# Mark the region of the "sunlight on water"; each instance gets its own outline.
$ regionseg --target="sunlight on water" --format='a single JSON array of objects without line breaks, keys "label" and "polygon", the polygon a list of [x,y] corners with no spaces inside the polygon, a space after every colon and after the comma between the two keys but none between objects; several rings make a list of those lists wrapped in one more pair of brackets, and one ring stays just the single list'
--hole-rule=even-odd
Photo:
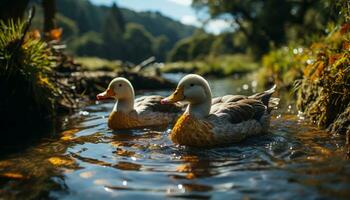
[{"label": "sunlight on water", "polygon": [[[11,155],[0,161],[0,197],[21,199],[40,198],[81,199],[144,198],[161,199],[165,197],[182,198],[195,198],[240,199],[244,198],[259,199],[292,199],[347,198],[350,194],[350,162],[345,158],[344,137],[327,133],[307,124],[302,112],[295,112],[294,103],[284,100],[282,107],[274,113],[269,134],[249,139],[241,143],[213,149],[199,149],[176,146],[168,139],[169,127],[128,131],[112,131],[107,128],[106,120],[114,102],[93,104],[64,119],[64,129],[58,138],[47,139],[19,154]],[[230,93],[250,94],[255,90],[260,91],[258,84],[252,80],[224,79],[211,81],[211,86],[215,96]],[[158,93],[166,96],[171,92],[167,91]]]}]

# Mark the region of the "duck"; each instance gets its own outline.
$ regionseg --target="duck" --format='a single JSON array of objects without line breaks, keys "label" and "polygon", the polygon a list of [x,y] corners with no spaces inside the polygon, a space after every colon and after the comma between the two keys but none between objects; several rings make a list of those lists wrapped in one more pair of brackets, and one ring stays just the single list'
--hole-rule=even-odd
[{"label": "duck", "polygon": [[280,99],[271,97],[275,90],[276,84],[270,89],[263,92],[254,94],[250,96],[238,95],[227,95],[220,97],[212,98],[212,93],[208,82],[201,76],[194,74],[190,74],[183,77],[179,82],[175,91],[168,97],[161,100],[161,104],[170,104],[182,101],[188,102],[186,110],[178,119],[170,132],[170,138],[175,144],[187,146],[202,147],[225,145],[241,141],[248,137],[264,134],[268,132],[270,122],[270,118],[272,109],[276,108]]},{"label": "duck", "polygon": [[163,126],[176,121],[176,120],[183,111],[181,105],[177,104],[161,104],[161,101],[164,97],[156,95],[148,96],[143,96],[139,98],[135,99],[134,89],[131,83],[128,79],[121,77],[117,77],[112,80],[109,84],[107,88],[104,92],[100,93],[96,96],[97,100],[114,99],[116,100],[116,102],[111,113],[109,114],[108,121],[108,127],[113,130],[125,129],[142,128],[153,126]]}]

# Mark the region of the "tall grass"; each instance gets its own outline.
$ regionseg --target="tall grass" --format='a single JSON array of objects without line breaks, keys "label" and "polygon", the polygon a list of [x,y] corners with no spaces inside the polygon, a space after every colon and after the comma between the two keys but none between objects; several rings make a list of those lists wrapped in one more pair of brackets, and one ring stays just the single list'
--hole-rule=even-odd
[{"label": "tall grass", "polygon": [[44,122],[50,122],[55,114],[55,108],[58,103],[58,97],[61,92],[52,77],[53,73],[52,68],[55,64],[55,60],[48,45],[43,41],[28,32],[29,24],[25,22],[9,20],[8,22],[0,21],[0,112],[4,117],[1,121],[3,124],[2,128],[8,129],[8,131],[14,130],[20,127],[24,128],[28,128],[37,123],[44,125]]}]

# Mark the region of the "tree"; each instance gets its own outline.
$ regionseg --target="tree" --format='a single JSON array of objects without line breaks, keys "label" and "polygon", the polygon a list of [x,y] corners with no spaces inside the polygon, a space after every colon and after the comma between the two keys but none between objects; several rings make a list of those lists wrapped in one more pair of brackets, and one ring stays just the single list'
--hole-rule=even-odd
[{"label": "tree", "polygon": [[171,50],[171,46],[169,39],[164,35],[162,35],[154,39],[154,49],[155,55],[157,59],[157,60],[161,61],[165,61],[166,57],[166,53],[170,48]]},{"label": "tree", "polygon": [[104,51],[100,49],[104,48],[103,47],[103,41],[100,34],[92,31],[90,32],[84,33],[82,36],[75,40],[73,44],[71,45],[74,51],[80,56],[95,56],[104,57]]},{"label": "tree", "polygon": [[120,30],[124,33],[125,31],[125,21],[120,9],[119,8],[116,3],[113,3],[112,7],[111,10],[112,8],[112,13],[114,16],[118,25]]},{"label": "tree", "polygon": [[150,33],[146,31],[142,25],[140,25],[131,23],[127,25],[127,26],[125,34],[125,41],[127,45],[127,54],[125,58],[126,60],[131,61],[138,63],[148,58],[149,57],[154,55],[154,51],[153,42],[154,39]]},{"label": "tree", "polygon": [[197,34],[199,35],[194,35],[192,38],[191,44],[188,50],[188,58],[191,60],[202,58],[208,55],[210,51],[210,49],[214,40],[214,36],[210,34]]},{"label": "tree", "polygon": [[189,38],[185,38],[187,39],[183,39],[176,43],[174,47],[169,53],[167,61],[185,61],[189,60],[189,53],[188,51],[191,45],[191,39]]},{"label": "tree", "polygon": [[9,19],[21,19],[29,2],[29,0],[19,0],[15,1],[11,0],[3,0],[1,1],[0,2],[0,20],[6,21]]},{"label": "tree", "polygon": [[104,47],[106,58],[111,59],[124,59],[125,55],[123,39],[124,27],[125,25],[123,20],[122,19],[120,11],[116,4],[113,4],[113,5],[110,9],[104,21],[102,33],[104,42],[105,42]]},{"label": "tree", "polygon": [[[230,16],[233,21],[246,36],[248,38],[249,44],[255,51],[258,56],[267,51],[272,43],[275,47],[285,43],[287,39],[286,37],[289,27],[293,27],[294,25],[303,26],[305,16],[310,9],[316,8],[315,10],[320,13],[323,18],[328,20],[330,15],[327,7],[322,4],[326,1],[302,0],[298,1],[282,0],[201,0],[193,0],[193,6],[197,9],[208,9],[212,18],[217,18]],[[315,31],[309,23],[309,27],[304,27],[297,30],[301,31],[304,35],[307,30]],[[316,29],[321,33],[323,30]]]},{"label": "tree", "polygon": [[55,19],[56,9],[55,0],[42,0],[42,5],[44,13],[44,32],[49,32],[53,29],[56,28],[56,24]]}]

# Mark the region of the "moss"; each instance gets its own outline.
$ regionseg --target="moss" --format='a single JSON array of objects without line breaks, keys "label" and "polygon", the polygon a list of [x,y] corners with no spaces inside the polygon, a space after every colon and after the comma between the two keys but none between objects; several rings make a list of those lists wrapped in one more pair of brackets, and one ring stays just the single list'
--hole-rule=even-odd
[{"label": "moss", "polygon": [[[313,62],[305,66],[303,72],[303,79],[298,94],[298,106],[317,124],[322,127],[330,127],[330,129],[341,133],[346,133],[343,131],[336,131],[341,130],[338,125],[343,123],[346,127],[346,121],[344,116],[348,116],[350,99],[350,31],[350,24],[344,24],[344,25],[334,30],[331,34],[315,43],[310,46],[310,51],[309,58],[313,60]],[[344,128],[349,130],[349,126]]]},{"label": "moss", "polygon": [[350,88],[350,24],[345,24],[338,27],[334,27],[327,36],[318,39],[308,47],[304,47],[299,45],[291,45],[274,50],[265,55],[262,60],[263,67],[260,73],[260,82],[275,82],[280,88],[285,87],[292,90],[297,91],[297,106],[302,111],[315,123],[319,126],[335,132],[345,134],[345,132],[350,130],[349,121],[346,117],[349,116]]}]

